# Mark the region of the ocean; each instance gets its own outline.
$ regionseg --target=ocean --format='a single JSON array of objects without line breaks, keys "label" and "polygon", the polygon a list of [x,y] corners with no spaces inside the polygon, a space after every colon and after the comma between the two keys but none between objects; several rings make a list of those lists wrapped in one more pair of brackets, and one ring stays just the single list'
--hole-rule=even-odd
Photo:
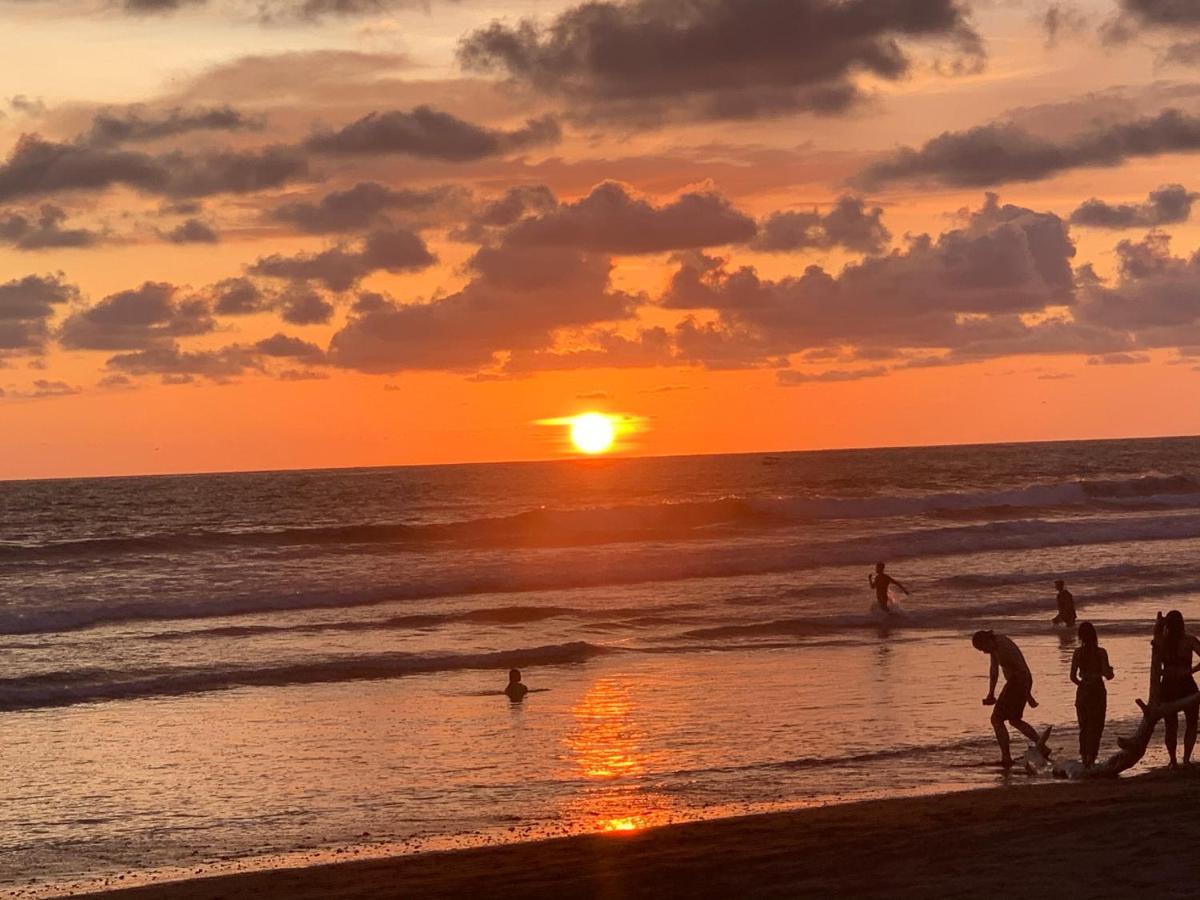
[{"label": "ocean", "polygon": [[[1026,716],[1036,727],[1053,724],[1059,753],[1077,755],[1069,666],[1075,635],[1052,627],[1055,578],[1066,579],[1084,619],[1095,623],[1115,667],[1103,756],[1145,695],[1152,619],[1159,608],[1200,615],[1200,438],[1166,439],[210,475],[0,482],[0,629],[3,801],[0,805],[0,886],[46,895],[105,884],[602,831],[620,833],[665,823],[872,798],[1030,782],[979,764],[998,757],[984,706],[988,660],[970,647],[970,633],[985,626],[1009,634],[1026,650],[1041,706]],[[867,576],[878,559],[910,589],[901,618],[876,614]],[[501,694],[510,667],[520,667],[531,693],[517,705]],[[1157,744],[1143,765],[1166,760]]]}]

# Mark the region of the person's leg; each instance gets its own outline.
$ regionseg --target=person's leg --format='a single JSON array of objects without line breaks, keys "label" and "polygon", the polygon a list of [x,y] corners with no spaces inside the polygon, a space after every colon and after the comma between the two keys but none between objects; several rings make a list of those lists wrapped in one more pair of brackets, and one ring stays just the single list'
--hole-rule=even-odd
[{"label": "person's leg", "polygon": [[1173,713],[1164,717],[1164,732],[1165,744],[1169,757],[1171,767],[1177,766],[1177,748],[1178,714]]},{"label": "person's leg", "polygon": [[1011,765],[1012,761],[1010,747],[1010,741],[1006,725],[1004,720],[993,714],[991,720],[1000,749],[1002,762],[1006,765]]},{"label": "person's leg", "polygon": [[1190,764],[1193,750],[1196,742],[1198,718],[1200,711],[1197,707],[1191,707],[1185,711],[1185,727],[1184,750],[1183,761],[1185,765]]},{"label": "person's leg", "polygon": [[1022,719],[1011,720],[1011,724],[1021,733],[1031,741],[1035,745],[1039,744],[1041,737],[1039,733],[1031,726]]},{"label": "person's leg", "polygon": [[1076,706],[1077,721],[1079,730],[1079,748],[1081,761],[1087,766],[1088,747],[1089,745],[1088,718],[1085,698],[1081,691],[1077,691]]},{"label": "person's leg", "polygon": [[1101,691],[1098,697],[1092,721],[1091,742],[1089,748],[1089,753],[1092,765],[1097,761],[1106,719],[1107,696],[1106,691]]}]

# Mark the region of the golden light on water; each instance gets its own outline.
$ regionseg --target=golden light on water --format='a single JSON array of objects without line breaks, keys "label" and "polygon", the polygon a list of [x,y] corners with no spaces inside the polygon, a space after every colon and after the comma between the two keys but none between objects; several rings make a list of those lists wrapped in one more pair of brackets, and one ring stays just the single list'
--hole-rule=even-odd
[{"label": "golden light on water", "polygon": [[606,413],[592,410],[575,415],[537,420],[536,424],[544,426],[556,426],[562,429],[564,450],[590,456],[597,456],[629,448],[633,436],[645,430],[645,419],[635,415]]}]

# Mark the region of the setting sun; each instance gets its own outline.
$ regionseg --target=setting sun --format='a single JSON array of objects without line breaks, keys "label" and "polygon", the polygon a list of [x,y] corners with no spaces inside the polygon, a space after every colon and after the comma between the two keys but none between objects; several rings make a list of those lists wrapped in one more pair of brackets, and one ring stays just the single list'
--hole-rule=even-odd
[{"label": "setting sun", "polygon": [[600,413],[585,413],[574,418],[570,427],[570,436],[575,447],[583,453],[599,454],[612,449],[616,434],[616,428],[612,418]]}]

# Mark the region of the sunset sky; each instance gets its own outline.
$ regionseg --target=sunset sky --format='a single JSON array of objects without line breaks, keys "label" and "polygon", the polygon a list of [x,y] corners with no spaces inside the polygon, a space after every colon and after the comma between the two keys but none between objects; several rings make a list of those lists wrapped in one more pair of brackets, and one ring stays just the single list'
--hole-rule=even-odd
[{"label": "sunset sky", "polygon": [[566,452],[562,429],[537,424],[596,409],[641,423],[620,452],[663,454],[1200,433],[1200,231],[1190,213],[1200,193],[1200,2],[1174,0],[598,0],[583,4],[553,0],[0,0],[0,411],[0,478],[556,458]]}]

